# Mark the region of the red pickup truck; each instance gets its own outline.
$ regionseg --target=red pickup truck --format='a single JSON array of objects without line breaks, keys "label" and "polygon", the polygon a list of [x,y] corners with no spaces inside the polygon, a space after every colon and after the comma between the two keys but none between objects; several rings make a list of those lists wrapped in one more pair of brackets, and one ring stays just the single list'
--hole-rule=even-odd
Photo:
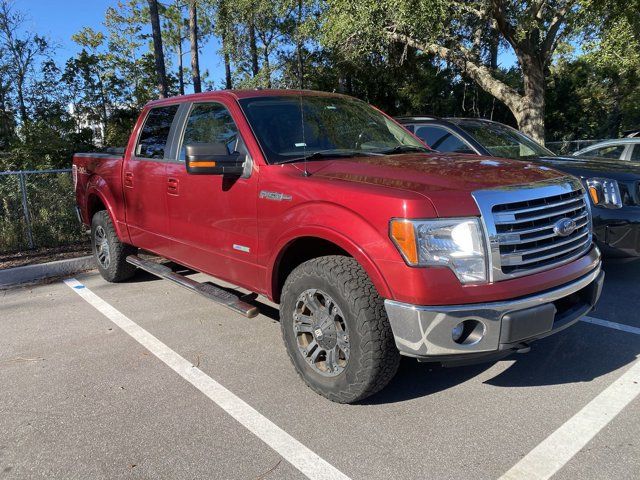
[{"label": "red pickup truck", "polygon": [[544,166],[509,160],[434,152],[389,117],[361,101],[341,95],[304,91],[216,91],[152,102],[143,109],[123,156],[76,154],[73,165],[78,207],[82,222],[91,228],[92,246],[101,275],[110,282],[125,281],[140,267],[198,292],[248,317],[257,314],[255,302],[208,283],[202,284],[136,254],[141,249],[279,302],[282,334],[295,369],[313,390],[337,402],[356,402],[382,389],[397,371],[400,355],[451,365],[490,360],[528,350],[530,342],[570,326],[595,306],[603,283],[599,250],[592,244],[591,211],[580,182]]}]

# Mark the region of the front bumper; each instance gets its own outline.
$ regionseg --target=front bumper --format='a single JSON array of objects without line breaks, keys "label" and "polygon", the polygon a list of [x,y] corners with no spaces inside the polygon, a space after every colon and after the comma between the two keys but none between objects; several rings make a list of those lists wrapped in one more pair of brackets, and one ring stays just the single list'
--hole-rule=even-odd
[{"label": "front bumper", "polygon": [[[385,305],[397,347],[402,354],[424,360],[448,363],[469,363],[497,358],[525,348],[528,342],[553,334],[575,323],[594,308],[600,296],[604,277],[600,264],[596,268],[582,277],[569,283],[544,292],[508,301],[454,306],[418,306],[385,299]],[[482,323],[478,331],[483,332],[482,338],[472,337],[470,342],[461,344],[453,340],[452,332],[455,326],[467,320]]]}]

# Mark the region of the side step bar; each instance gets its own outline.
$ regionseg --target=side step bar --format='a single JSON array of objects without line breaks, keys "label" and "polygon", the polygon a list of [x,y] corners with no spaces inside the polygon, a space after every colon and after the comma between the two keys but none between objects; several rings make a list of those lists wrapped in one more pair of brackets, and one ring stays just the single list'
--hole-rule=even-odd
[{"label": "side step bar", "polygon": [[236,295],[223,289],[211,284],[197,282],[189,278],[174,272],[168,267],[151,261],[144,260],[136,255],[131,255],[126,258],[127,262],[137,267],[161,278],[169,280],[183,287],[200,294],[209,299],[249,318],[253,318],[259,314],[258,308],[243,301]]}]

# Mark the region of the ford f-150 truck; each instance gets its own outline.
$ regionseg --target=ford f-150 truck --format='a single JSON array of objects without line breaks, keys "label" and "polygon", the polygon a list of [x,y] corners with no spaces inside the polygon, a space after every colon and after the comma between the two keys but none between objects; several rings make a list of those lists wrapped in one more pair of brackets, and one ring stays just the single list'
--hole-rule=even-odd
[{"label": "ford f-150 truck", "polygon": [[434,153],[388,116],[359,100],[340,95],[305,91],[258,90],[213,92],[154,101],[143,109],[123,155],[75,154],[73,169],[80,218],[91,230],[92,247],[100,273],[109,282],[125,281],[141,268],[185,286],[249,317],[257,314],[255,302],[209,283],[199,283],[137,253],[141,249],[279,302],[283,340],[296,371],[312,389],[336,402],[356,402],[382,389],[396,373],[401,355],[451,365],[490,360],[528,349],[531,341],[564,329],[592,310],[600,295],[603,279],[599,250],[593,245],[590,208],[580,181],[543,166],[479,156]]}]

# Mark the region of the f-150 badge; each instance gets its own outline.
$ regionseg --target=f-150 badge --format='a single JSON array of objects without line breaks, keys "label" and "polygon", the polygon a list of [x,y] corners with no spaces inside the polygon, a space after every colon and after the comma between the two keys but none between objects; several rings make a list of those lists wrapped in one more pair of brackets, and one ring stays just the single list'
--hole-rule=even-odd
[{"label": "f-150 badge", "polygon": [[284,193],[267,191],[265,190],[261,190],[258,198],[271,200],[276,201],[291,201],[293,196]]}]

